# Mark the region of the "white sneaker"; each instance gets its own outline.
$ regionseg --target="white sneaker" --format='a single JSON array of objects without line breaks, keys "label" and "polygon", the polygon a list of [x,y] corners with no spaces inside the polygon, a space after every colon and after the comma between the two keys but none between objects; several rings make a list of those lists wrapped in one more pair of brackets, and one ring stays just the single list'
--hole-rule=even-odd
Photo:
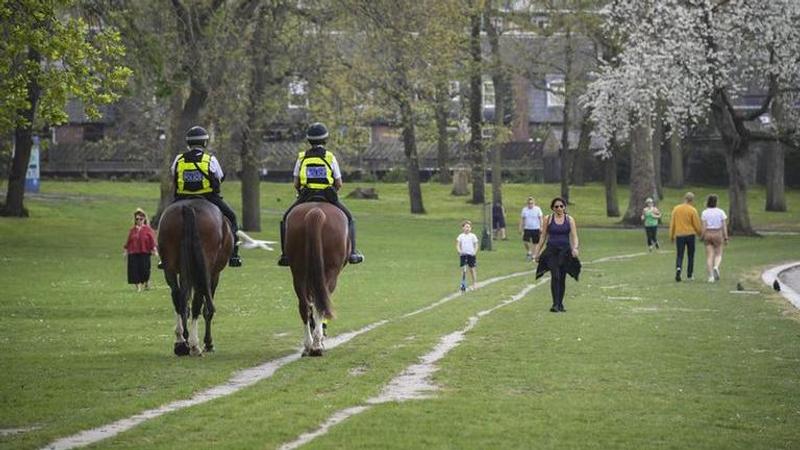
[{"label": "white sneaker", "polygon": [[708,278],[708,282],[710,283],[714,283],[715,282],[715,278],[712,276]]},{"label": "white sneaker", "polygon": [[715,281],[719,281],[720,279],[720,273],[718,268],[714,266],[713,271],[713,279],[714,277]]}]

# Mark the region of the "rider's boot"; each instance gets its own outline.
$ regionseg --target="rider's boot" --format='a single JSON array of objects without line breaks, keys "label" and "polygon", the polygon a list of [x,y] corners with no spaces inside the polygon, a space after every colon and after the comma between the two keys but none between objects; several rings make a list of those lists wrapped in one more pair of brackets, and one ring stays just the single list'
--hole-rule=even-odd
[{"label": "rider's boot", "polygon": [[242,261],[239,255],[238,237],[236,233],[238,230],[232,227],[234,247],[233,245],[233,252],[229,260],[229,267],[242,267]]},{"label": "rider's boot", "polygon": [[358,264],[363,262],[364,258],[362,254],[356,250],[355,227],[354,223],[352,221],[348,223],[348,232],[350,237],[351,251],[347,261],[351,264]]},{"label": "rider's boot", "polygon": [[278,264],[279,266],[288,267],[289,265],[288,257],[285,254],[284,250],[285,230],[285,222],[281,220],[280,225],[280,235],[281,251],[281,255]]}]

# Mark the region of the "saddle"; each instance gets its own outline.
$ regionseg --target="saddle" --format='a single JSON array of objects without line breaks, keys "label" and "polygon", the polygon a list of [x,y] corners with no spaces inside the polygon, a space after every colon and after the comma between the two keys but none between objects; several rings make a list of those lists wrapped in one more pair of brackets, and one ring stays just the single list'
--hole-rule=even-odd
[{"label": "saddle", "polygon": [[315,190],[305,189],[300,192],[300,203],[315,202],[321,202],[335,204],[337,199],[334,197],[336,196],[335,191],[331,193],[327,190]]}]

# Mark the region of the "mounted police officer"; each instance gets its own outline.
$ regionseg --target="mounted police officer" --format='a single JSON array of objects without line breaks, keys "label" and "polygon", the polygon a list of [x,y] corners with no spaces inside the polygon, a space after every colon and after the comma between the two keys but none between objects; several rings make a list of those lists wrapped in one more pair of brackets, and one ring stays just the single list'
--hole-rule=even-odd
[{"label": "mounted police officer", "polygon": [[306,137],[311,146],[308,150],[299,153],[293,172],[294,187],[298,192],[297,200],[285,213],[280,223],[281,255],[278,265],[283,266],[289,266],[289,261],[284,252],[285,228],[286,219],[291,210],[298,204],[322,198],[340,208],[348,218],[348,234],[350,239],[351,251],[347,261],[351,264],[357,264],[363,261],[363,255],[356,251],[355,228],[352,216],[346,207],[339,201],[337,192],[342,186],[341,172],[337,161],[334,155],[323,147],[329,136],[327,128],[321,123],[313,123],[307,130]]},{"label": "mounted police officer", "polygon": [[229,266],[238,267],[242,265],[238,252],[237,238],[236,233],[238,229],[236,215],[220,194],[221,183],[224,179],[224,174],[216,157],[208,153],[206,149],[209,139],[207,131],[202,127],[194,126],[186,133],[186,142],[189,150],[178,155],[173,162],[171,169],[174,178],[175,190],[175,201],[198,197],[202,197],[217,206],[225,217],[229,220],[233,234],[234,250],[229,262]]}]

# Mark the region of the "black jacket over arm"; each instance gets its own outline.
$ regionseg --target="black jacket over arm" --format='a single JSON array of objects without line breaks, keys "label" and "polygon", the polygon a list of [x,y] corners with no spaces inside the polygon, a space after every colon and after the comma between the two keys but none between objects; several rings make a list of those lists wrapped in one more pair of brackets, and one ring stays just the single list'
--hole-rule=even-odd
[{"label": "black jacket over arm", "polygon": [[549,263],[550,258],[558,258],[558,265],[564,267],[565,271],[577,281],[579,277],[582,266],[578,258],[572,256],[570,247],[557,247],[548,245],[543,253],[540,255],[536,271],[536,279],[542,277],[545,273],[549,271]]}]

